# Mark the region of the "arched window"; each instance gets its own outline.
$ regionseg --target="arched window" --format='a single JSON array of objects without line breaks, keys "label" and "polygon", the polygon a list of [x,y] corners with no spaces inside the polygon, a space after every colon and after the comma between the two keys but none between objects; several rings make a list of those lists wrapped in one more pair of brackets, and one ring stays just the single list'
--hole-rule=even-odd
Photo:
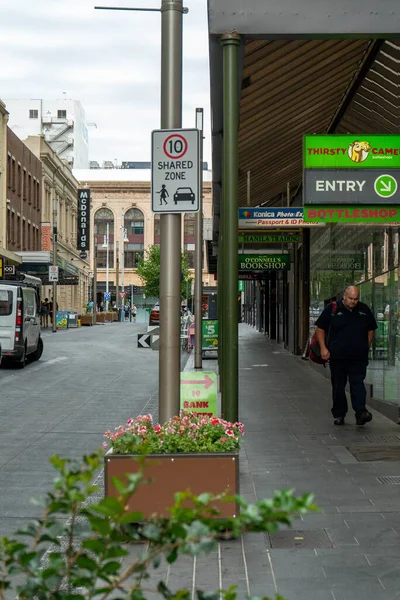
[{"label": "arched window", "polygon": [[124,253],[124,264],[125,268],[136,268],[139,259],[143,258],[144,252],[144,216],[141,210],[136,208],[131,208],[124,214],[124,228],[126,229],[128,241],[125,242]]},{"label": "arched window", "polygon": [[194,268],[194,262],[195,240],[195,213],[185,213],[184,218],[184,250],[187,256],[188,264],[190,268]]},{"label": "arched window", "polygon": [[114,261],[114,216],[111,210],[107,208],[102,208],[97,210],[94,217],[94,223],[96,232],[97,250],[97,268],[106,268],[107,252],[106,242],[107,226],[108,223],[108,229],[109,237],[108,241],[109,263],[109,267],[113,269]]},{"label": "arched window", "polygon": [[154,213],[154,245],[160,245],[160,214],[156,213],[155,215]]}]

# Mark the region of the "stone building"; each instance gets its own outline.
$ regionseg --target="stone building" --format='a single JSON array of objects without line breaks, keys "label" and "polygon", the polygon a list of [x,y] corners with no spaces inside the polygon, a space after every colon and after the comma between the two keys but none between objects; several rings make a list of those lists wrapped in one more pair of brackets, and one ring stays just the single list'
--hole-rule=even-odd
[{"label": "stone building", "polygon": [[[154,214],[151,209],[151,191],[150,170],[132,170],[116,169],[112,170],[93,169],[89,170],[74,170],[74,174],[80,182],[80,187],[88,187],[91,191],[91,228],[92,234],[91,249],[94,241],[94,226],[96,227],[98,295],[98,300],[106,289],[106,279],[107,247],[106,240],[108,224],[108,281],[112,299],[116,299],[116,293],[123,285],[129,297],[131,284],[139,293],[142,283],[136,271],[138,259],[144,256],[146,249],[155,244],[160,244],[160,224],[159,215]],[[182,250],[187,253],[189,265],[193,266],[194,252],[194,213],[182,214]],[[203,188],[203,215],[206,223],[212,219],[211,173],[205,170]],[[208,273],[207,255],[204,251],[203,286],[214,285]],[[140,303],[141,298],[134,295],[135,304]],[[93,252],[91,252],[91,269],[93,273]]]},{"label": "stone building", "polygon": [[32,252],[21,252],[23,263],[19,270],[24,270],[40,277],[43,282],[43,297],[52,298],[52,288],[48,278],[48,266],[53,263],[54,237],[54,227],[57,227],[57,249],[59,273],[59,282],[57,286],[57,301],[60,310],[75,310],[80,313],[87,304],[89,295],[90,268],[88,260],[81,258],[76,244],[78,183],[69,167],[46,142],[44,136],[30,136],[23,142],[42,163],[42,192],[41,227],[42,231],[40,251]]}]

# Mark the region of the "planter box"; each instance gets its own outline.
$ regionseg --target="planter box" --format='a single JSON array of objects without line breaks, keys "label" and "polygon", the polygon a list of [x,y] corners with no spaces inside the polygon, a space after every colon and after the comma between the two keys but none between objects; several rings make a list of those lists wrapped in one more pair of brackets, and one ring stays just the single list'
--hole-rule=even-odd
[{"label": "planter box", "polygon": [[[127,511],[138,511],[143,513],[145,519],[150,517],[154,514],[165,517],[169,515],[168,508],[174,504],[174,493],[189,489],[192,493],[198,495],[207,492],[217,495],[227,490],[229,495],[239,494],[239,452],[234,452],[220,453],[164,454],[151,455],[147,456],[144,474],[144,480],[151,478],[151,482],[141,485],[129,500]],[[105,496],[118,497],[118,493],[112,483],[112,477],[117,477],[123,481],[127,481],[124,476],[129,473],[136,473],[139,466],[134,455],[124,455],[114,454],[110,451],[105,457]],[[214,507],[221,511],[221,517],[234,517],[237,513],[238,508],[235,502],[216,502]]]},{"label": "planter box", "polygon": [[96,322],[99,323],[104,323],[105,321],[105,313],[96,313]]},{"label": "planter box", "polygon": [[81,315],[77,318],[80,320],[82,326],[92,326],[93,324],[93,316],[92,314],[88,314],[86,315]]}]

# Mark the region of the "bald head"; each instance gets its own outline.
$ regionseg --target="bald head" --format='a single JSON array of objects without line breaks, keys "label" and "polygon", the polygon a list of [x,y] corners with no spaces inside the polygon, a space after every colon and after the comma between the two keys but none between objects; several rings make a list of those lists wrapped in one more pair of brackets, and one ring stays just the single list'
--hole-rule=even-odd
[{"label": "bald head", "polygon": [[355,286],[349,286],[345,289],[343,297],[343,302],[344,304],[350,311],[354,309],[357,305],[359,301],[359,289]]}]

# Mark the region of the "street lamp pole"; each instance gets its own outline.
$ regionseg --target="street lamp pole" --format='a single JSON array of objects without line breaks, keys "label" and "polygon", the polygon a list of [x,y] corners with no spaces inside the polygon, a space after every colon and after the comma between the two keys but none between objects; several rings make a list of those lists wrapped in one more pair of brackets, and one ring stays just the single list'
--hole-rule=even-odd
[{"label": "street lamp pole", "polygon": [[107,221],[106,229],[106,233],[104,245],[106,246],[106,299],[106,312],[108,312],[109,306],[109,299],[108,301],[109,293],[109,224]]},{"label": "street lamp pole", "polygon": [[199,210],[195,215],[195,284],[194,288],[195,302],[195,333],[194,356],[194,366],[197,370],[202,368],[202,276],[203,262],[202,258],[203,250],[203,221],[202,212],[203,208],[202,204],[203,178],[203,119],[204,113],[202,108],[196,108],[196,127],[199,131],[200,135],[199,159],[200,181],[200,200]]},{"label": "street lamp pole", "polygon": [[[54,174],[53,177],[53,265],[58,267],[58,214],[57,199],[55,179]],[[57,281],[53,281],[52,288],[52,331],[53,333],[57,332],[56,314],[57,312]]]},{"label": "street lamp pole", "polygon": [[[181,264],[181,214],[160,214],[160,340],[159,363],[159,422],[164,422],[179,413],[180,401],[180,319],[181,299],[180,286]],[[161,11],[161,129],[182,129],[182,37],[183,15],[188,13],[188,9],[183,6],[183,0],[161,0],[161,9],[148,9],[117,7],[95,7],[96,9],[115,10],[150,10],[156,12]],[[122,254],[122,290],[124,290],[124,248]]]},{"label": "street lamp pole", "polygon": [[[160,214],[160,340],[159,363],[159,418],[161,423],[178,414],[180,407],[180,321],[181,299],[180,285],[181,269],[181,214]],[[162,20],[161,31],[161,129],[180,129],[182,125],[182,39],[183,13],[187,12],[183,7],[182,0],[162,0],[161,13]]]},{"label": "street lamp pole", "polygon": [[124,270],[125,266],[124,253],[125,236],[124,219],[124,208],[122,208],[122,222],[121,229],[122,237],[121,258],[121,291],[124,292]]},{"label": "street lamp pole", "polygon": [[92,322],[94,326],[97,321],[97,227],[94,223],[93,232],[93,304],[93,316],[92,314],[93,320]]}]

